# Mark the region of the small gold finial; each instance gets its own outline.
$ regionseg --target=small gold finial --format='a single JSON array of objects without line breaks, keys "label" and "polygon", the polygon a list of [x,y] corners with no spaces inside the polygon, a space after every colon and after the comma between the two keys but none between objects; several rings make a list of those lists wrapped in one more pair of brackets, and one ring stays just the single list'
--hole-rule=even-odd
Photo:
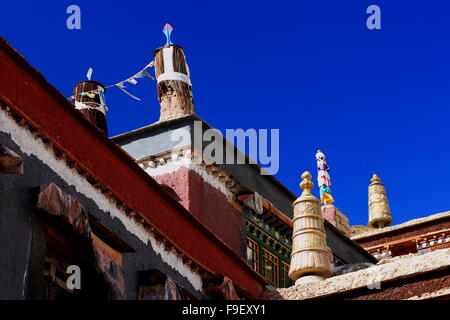
[{"label": "small gold finial", "polygon": [[382,180],[375,174],[373,174],[373,176],[371,180],[372,183],[376,182],[380,182]]},{"label": "small gold finial", "polygon": [[309,171],[306,171],[301,175],[302,181],[300,184],[300,187],[303,191],[304,192],[310,193],[310,190],[313,188],[314,184],[311,180],[312,178],[312,176],[310,172]]}]

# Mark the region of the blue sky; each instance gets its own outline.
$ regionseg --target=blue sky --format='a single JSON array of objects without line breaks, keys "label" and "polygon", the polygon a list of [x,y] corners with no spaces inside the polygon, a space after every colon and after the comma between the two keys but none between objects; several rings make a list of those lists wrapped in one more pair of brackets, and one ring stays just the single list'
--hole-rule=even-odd
[{"label": "blue sky", "polygon": [[[367,189],[372,173],[376,171],[386,186],[395,224],[450,209],[448,202],[450,171],[446,164],[449,158],[450,80],[449,3],[442,1],[281,1],[271,2],[251,1],[83,1],[68,1],[9,1],[0,5],[0,35],[7,40],[64,95],[70,96],[73,85],[84,78],[88,67],[94,67],[93,79],[108,85],[123,80],[138,71],[152,59],[152,51],[165,43],[162,27],[168,22],[175,28],[172,37],[173,42],[184,47],[191,70],[197,114],[218,129],[233,128],[280,129],[280,170],[276,177],[298,195],[301,172],[308,170],[315,174],[315,151],[320,148],[327,156],[336,204],[349,218],[351,224],[367,224]],[[133,100],[115,87],[106,92],[109,128],[111,136],[158,121],[159,111],[154,80],[145,79],[129,91],[141,98],[141,102]],[[366,8],[373,3],[381,7],[381,30],[367,30],[366,25]],[[66,25],[66,9],[71,3],[81,7],[81,30],[67,30]]]}]

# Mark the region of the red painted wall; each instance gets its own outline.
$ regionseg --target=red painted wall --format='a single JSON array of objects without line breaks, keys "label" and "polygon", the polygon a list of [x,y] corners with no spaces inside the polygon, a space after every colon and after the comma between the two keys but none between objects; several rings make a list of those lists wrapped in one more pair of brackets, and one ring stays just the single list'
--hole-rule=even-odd
[{"label": "red painted wall", "polygon": [[168,186],[173,189],[179,198],[180,203],[214,234],[225,242],[234,252],[240,256],[243,254],[244,234],[244,222],[242,213],[235,209],[234,207],[223,193],[208,183],[195,171],[182,166],[179,170],[154,177],[157,182]]}]

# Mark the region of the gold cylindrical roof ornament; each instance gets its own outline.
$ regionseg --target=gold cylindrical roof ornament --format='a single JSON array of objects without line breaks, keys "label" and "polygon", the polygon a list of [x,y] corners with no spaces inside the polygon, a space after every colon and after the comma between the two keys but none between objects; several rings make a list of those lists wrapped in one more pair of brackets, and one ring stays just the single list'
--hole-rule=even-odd
[{"label": "gold cylindrical roof ornament", "polygon": [[302,174],[302,180],[300,186],[303,191],[301,195],[293,204],[294,213],[292,242],[293,244],[289,276],[297,284],[306,283],[321,280],[331,276],[332,274],[331,255],[331,251],[326,242],[326,236],[324,224],[324,219],[321,213],[321,204],[319,200],[311,194],[311,190],[314,184],[311,180],[312,175],[307,171]]},{"label": "gold cylindrical roof ornament", "polygon": [[375,173],[368,188],[369,221],[368,226],[374,228],[383,228],[389,226],[392,222],[392,218],[387,198],[386,190],[384,184],[380,183],[380,179]]},{"label": "gold cylindrical roof ornament", "polygon": [[190,74],[183,48],[170,42],[170,35],[173,29],[170,25],[166,24],[163,30],[167,38],[167,42],[165,46],[154,50],[155,71],[157,80],[158,98],[160,105],[160,121],[168,120],[190,114],[194,114],[194,106],[192,92],[192,86],[190,78]]}]

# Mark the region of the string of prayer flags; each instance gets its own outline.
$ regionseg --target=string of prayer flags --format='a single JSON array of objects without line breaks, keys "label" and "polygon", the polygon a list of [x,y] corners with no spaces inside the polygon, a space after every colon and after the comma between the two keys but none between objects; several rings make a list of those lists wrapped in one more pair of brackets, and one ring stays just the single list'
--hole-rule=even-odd
[{"label": "string of prayer flags", "polygon": [[[135,99],[140,101],[140,99],[124,89],[125,87],[125,83],[130,83],[137,86],[138,81],[136,80],[145,77],[155,80],[155,78],[146,70],[154,66],[154,61],[149,62],[142,70],[130,77],[122,81],[105,87],[105,89],[116,86],[129,96]],[[165,34],[167,40],[165,47],[173,44],[170,39],[171,34],[173,30],[173,28],[170,24],[166,24],[163,29],[163,33]],[[98,92],[98,90],[91,90],[93,91],[79,93],[80,95],[89,97],[94,98],[96,94],[103,95],[103,92]],[[93,68],[90,67],[87,72],[86,76],[89,81],[92,79]],[[72,96],[68,99],[73,99],[76,97]]]},{"label": "string of prayer flags", "polygon": [[116,86],[125,93],[132,98],[136,100],[141,101],[141,99],[135,96],[129,92],[124,89],[125,87],[123,83],[124,82],[120,83],[119,83],[114,86]]},{"label": "string of prayer flags", "polygon": [[155,78],[149,74],[146,70],[143,70],[143,73],[148,77],[153,80],[155,80]]},{"label": "string of prayer flags", "polygon": [[[130,83],[135,85],[139,82],[136,79],[147,77],[155,81],[155,78],[146,70],[154,66],[154,61],[149,62],[142,70],[130,77],[118,83],[104,87],[106,88],[104,89],[116,86],[132,98],[140,101],[140,99],[124,89],[125,87],[125,83]],[[99,92],[97,89],[86,92],[82,92],[78,95],[84,96],[88,96],[90,98],[94,98],[98,94],[103,94],[103,92]],[[93,69],[89,68],[87,75],[88,80],[91,80]],[[76,97],[72,96],[68,99],[73,99]]]},{"label": "string of prayer flags", "polygon": [[154,61],[151,61],[149,64],[140,71],[134,75],[125,80],[115,84],[112,86],[116,86],[132,98],[140,101],[140,99],[129,92],[125,90],[124,90],[126,82],[135,85],[139,82],[135,79],[139,79],[142,78],[146,76],[153,80],[154,80],[154,76],[153,78],[147,71],[147,69],[154,66]]},{"label": "string of prayer flags", "polygon": [[329,168],[326,162],[326,158],[324,154],[319,150],[318,150],[316,154],[317,167],[318,173],[318,183],[320,190],[320,196],[322,204],[330,204],[334,202],[331,192],[331,181],[328,172]]}]

